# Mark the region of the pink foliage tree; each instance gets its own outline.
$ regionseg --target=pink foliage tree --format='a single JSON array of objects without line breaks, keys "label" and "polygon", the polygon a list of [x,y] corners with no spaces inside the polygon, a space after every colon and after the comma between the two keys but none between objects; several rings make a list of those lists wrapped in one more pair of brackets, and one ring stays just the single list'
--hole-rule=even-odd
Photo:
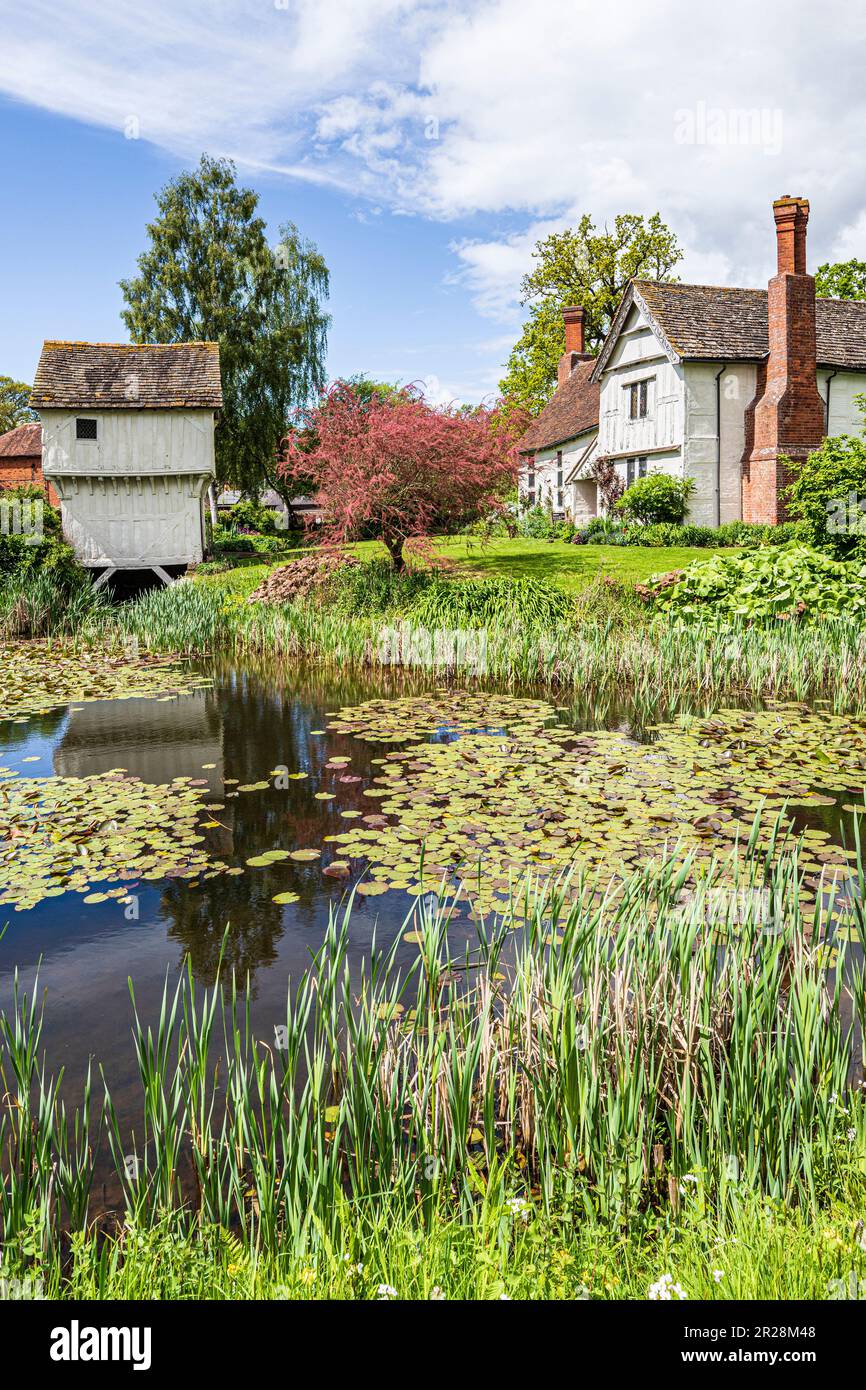
[{"label": "pink foliage tree", "polygon": [[288,482],[312,494],[322,510],[324,539],[341,543],[372,536],[384,542],[397,569],[404,568],[403,547],[407,541],[426,537],[438,530],[447,532],[502,507],[506,492],[516,484],[518,429],[501,410],[487,408],[467,409],[431,406],[415,388],[364,393],[340,381],[307,415],[303,428],[287,438],[278,470]]}]

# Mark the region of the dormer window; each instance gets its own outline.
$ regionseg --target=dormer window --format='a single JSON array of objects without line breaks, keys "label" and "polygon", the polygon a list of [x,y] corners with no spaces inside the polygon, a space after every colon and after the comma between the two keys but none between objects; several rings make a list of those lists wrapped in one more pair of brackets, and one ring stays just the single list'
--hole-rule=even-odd
[{"label": "dormer window", "polygon": [[639,382],[631,383],[628,388],[629,394],[629,419],[634,420],[646,418],[648,414],[648,394],[649,380],[645,379]]},{"label": "dormer window", "polygon": [[97,420],[92,418],[76,418],[76,440],[97,441]]}]

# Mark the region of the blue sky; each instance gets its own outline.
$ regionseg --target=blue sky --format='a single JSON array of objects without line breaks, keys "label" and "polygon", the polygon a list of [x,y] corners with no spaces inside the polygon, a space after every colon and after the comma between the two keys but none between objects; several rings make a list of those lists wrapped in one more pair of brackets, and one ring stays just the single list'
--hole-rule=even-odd
[{"label": "blue sky", "polygon": [[[15,189],[15,205],[30,212],[28,218],[0,218],[0,265],[4,266],[0,323],[0,373],[31,381],[43,338],[124,341],[119,280],[131,273],[146,242],[144,227],[155,211],[153,193],[190,162],[170,155],[147,142],[5,100],[0,102],[4,186]],[[362,370],[385,380],[425,380],[433,393],[482,395],[496,385],[495,351],[489,345],[497,330],[475,311],[463,288],[449,281],[453,271],[452,228],[418,215],[378,211],[338,190],[314,187],[270,173],[241,170],[238,178],[259,191],[261,211],[273,233],[281,222],[293,219],[324,253],[332,276],[329,370],[333,376]]]},{"label": "blue sky", "polygon": [[590,211],[600,222],[620,211],[662,212],[687,250],[681,277],[711,283],[763,284],[774,268],[770,199],[788,191],[811,198],[810,261],[866,254],[863,49],[866,15],[859,7],[731,0],[723,7],[668,0],[623,0],[607,12],[582,0],[303,0],[63,0],[0,1],[0,188],[0,372],[30,380],[43,337],[123,340],[118,280],[133,271],[157,188],[205,151],[235,157],[241,180],[257,189],[269,227],[290,218],[321,247],[332,273],[330,375],[364,371],[385,379],[423,381],[433,399],[477,400],[493,391],[523,315],[516,295],[535,240]]}]

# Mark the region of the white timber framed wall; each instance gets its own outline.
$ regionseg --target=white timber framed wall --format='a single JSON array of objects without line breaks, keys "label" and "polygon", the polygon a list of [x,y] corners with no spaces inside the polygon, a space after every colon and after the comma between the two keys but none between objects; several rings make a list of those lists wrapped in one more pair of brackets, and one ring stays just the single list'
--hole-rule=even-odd
[{"label": "white timber framed wall", "polygon": [[[157,409],[103,410],[80,407],[73,410],[40,409],[43,431],[43,471],[60,496],[64,534],[82,566],[139,569],[196,564],[203,558],[205,547],[205,497],[215,474],[214,439],[214,413],[212,409]],[[95,421],[95,438],[79,438],[78,420]]]},{"label": "white timber framed wall", "polygon": [[[637,305],[633,305],[620,331],[614,348],[602,371],[600,383],[600,412],[598,453],[612,462],[624,486],[641,476],[661,472],[679,477],[683,475],[684,403],[683,365],[672,359]],[[636,391],[642,414],[632,415],[633,387]]]},{"label": "white timber framed wall", "polygon": [[555,518],[563,518],[568,514],[577,524],[596,514],[597,506],[591,504],[587,488],[576,489],[574,477],[576,466],[581,463],[596,435],[594,428],[560,444],[537,450],[533,462],[521,461],[519,486],[523,504],[529,506],[538,505],[551,510]]}]

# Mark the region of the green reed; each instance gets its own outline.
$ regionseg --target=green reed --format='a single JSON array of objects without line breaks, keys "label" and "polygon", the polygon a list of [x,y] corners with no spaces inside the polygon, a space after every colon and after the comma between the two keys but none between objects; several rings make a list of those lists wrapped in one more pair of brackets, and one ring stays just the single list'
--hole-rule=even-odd
[{"label": "green reed", "polygon": [[[133,1000],[133,1035],[142,1099],[140,1120],[126,1130],[105,1087],[107,1143],[121,1186],[126,1220],[145,1230],[172,1214],[179,1232],[215,1226],[236,1232],[250,1250],[302,1252],[343,1241],[348,1215],[386,1207],[392,1219],[427,1229],[440,1218],[471,1225],[502,1213],[508,1200],[526,1201],[566,1220],[616,1225],[650,1212],[676,1214],[692,1186],[719,1217],[755,1194],[810,1208],[835,1196],[847,1182],[866,1192],[866,1108],[854,1072],[856,1036],[866,1022],[863,966],[843,939],[833,970],[825,948],[831,925],[821,904],[807,922],[800,911],[798,849],[793,843],[774,867],[755,853],[713,868],[698,890],[690,886],[690,864],[679,855],[610,883],[586,874],[543,885],[528,879],[516,889],[506,915],[476,924],[476,941],[456,954],[448,943],[449,901],[430,909],[419,903],[407,920],[420,937],[416,963],[398,967],[398,940],[385,950],[376,945],[355,975],[347,962],[353,899],[332,917],[312,966],[290,989],[284,1013],[264,1038],[253,1035],[249,989],[232,978],[200,991],[188,966],[165,995],[155,1025],[142,1020]],[[88,1102],[70,1118],[40,1060],[42,1014],[16,987],[13,1009],[2,1020],[0,1147],[3,1241],[14,1248],[38,1232],[43,1249],[86,1225],[95,1161]],[[861,929],[857,907],[849,924],[856,939]],[[856,894],[866,880],[859,858]]]},{"label": "green reed", "polygon": [[[422,644],[423,666],[436,679],[495,681],[500,686],[544,685],[563,693],[579,695],[601,719],[612,710],[624,710],[642,724],[722,700],[828,699],[836,712],[866,710],[866,629],[844,620],[767,627],[730,625],[726,628],[632,620],[627,623],[589,613],[581,622],[555,625],[515,621],[487,626],[481,668],[461,669],[428,644]],[[220,653],[230,655],[265,654],[276,659],[309,659],[327,668],[391,670],[395,647],[383,638],[383,628],[397,620],[362,614],[353,617],[332,608],[301,604],[253,605],[213,587],[189,582],[149,593],[117,610],[92,628],[99,640],[134,636],[151,650],[187,654]],[[399,621],[418,626],[410,615]]]}]

